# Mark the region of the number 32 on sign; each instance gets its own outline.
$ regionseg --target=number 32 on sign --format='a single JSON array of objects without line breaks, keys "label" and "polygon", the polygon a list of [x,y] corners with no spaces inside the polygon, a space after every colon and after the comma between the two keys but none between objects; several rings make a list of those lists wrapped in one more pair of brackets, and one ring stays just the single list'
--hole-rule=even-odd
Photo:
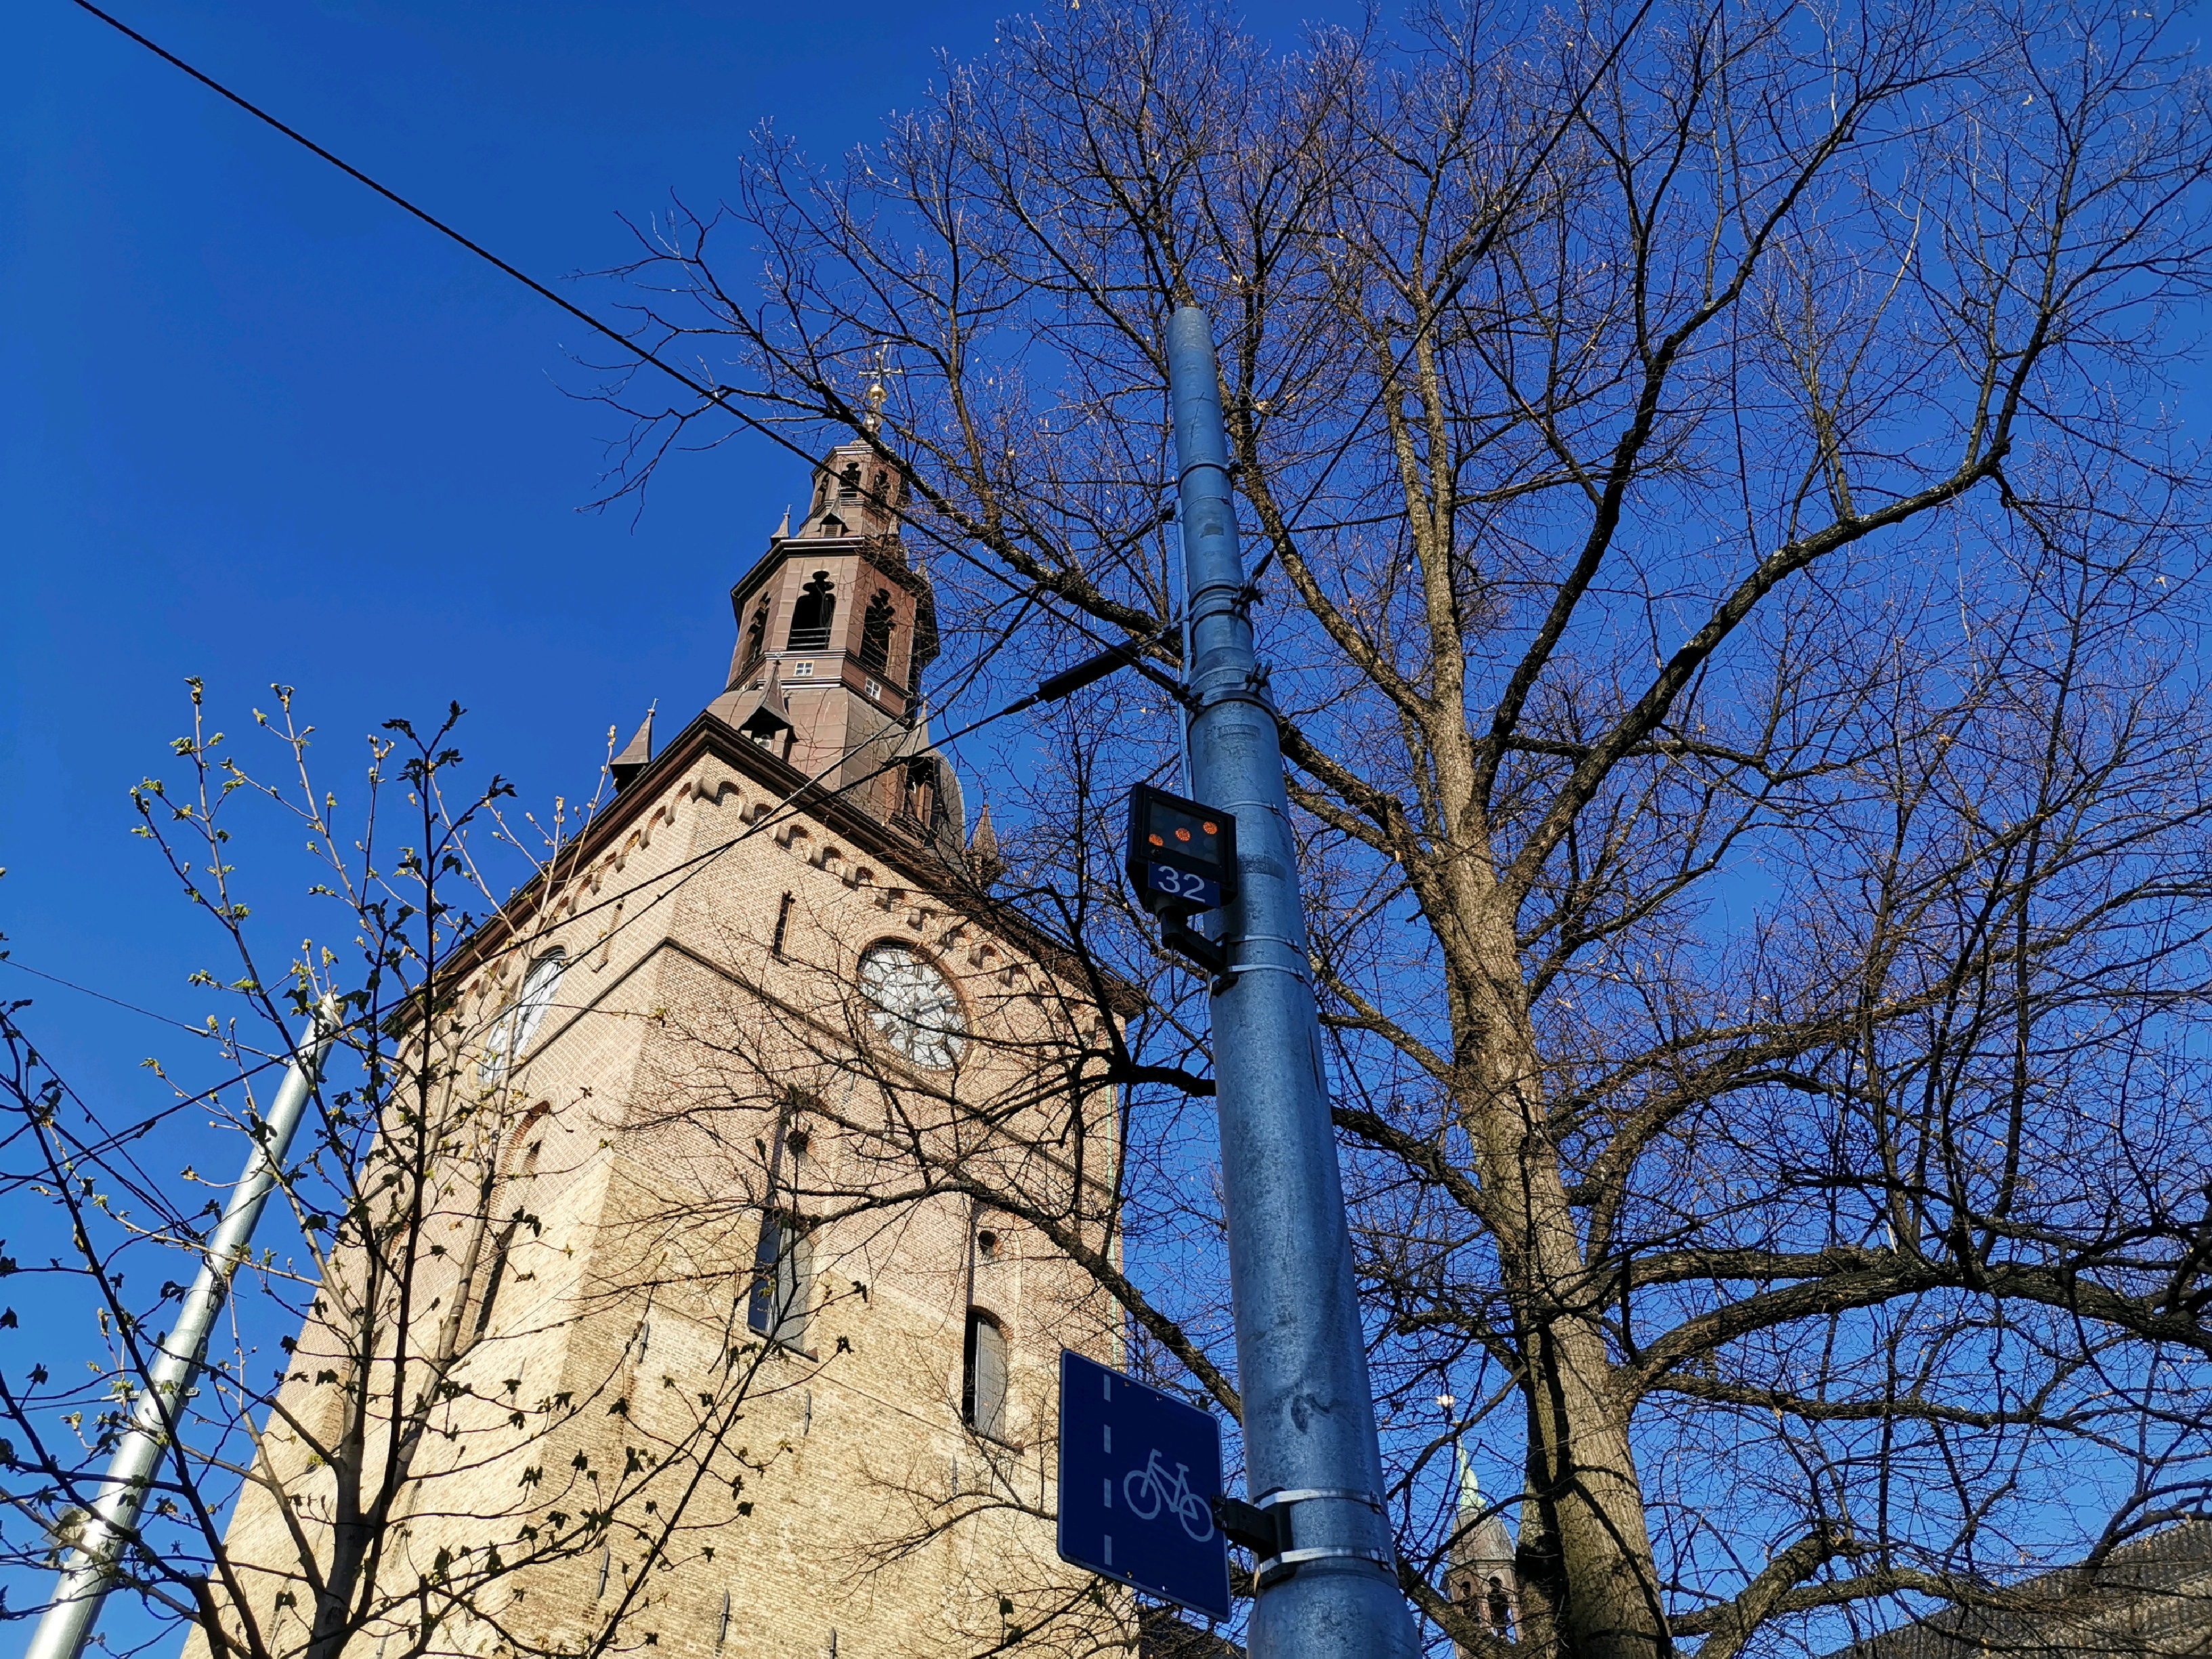
[{"label": "number 32 on sign", "polygon": [[1211,1415],[1067,1350],[1062,1352],[1060,1371],[1060,1453],[1058,1553],[1068,1562],[1218,1620],[1231,1616],[1226,1541],[1214,1519],[1214,1505],[1223,1492],[1218,1423]]},{"label": "number 32 on sign", "polygon": [[1147,863],[1149,890],[1176,898],[1194,908],[1203,910],[1219,908],[1223,902],[1219,883],[1205,876],[1159,863]]}]

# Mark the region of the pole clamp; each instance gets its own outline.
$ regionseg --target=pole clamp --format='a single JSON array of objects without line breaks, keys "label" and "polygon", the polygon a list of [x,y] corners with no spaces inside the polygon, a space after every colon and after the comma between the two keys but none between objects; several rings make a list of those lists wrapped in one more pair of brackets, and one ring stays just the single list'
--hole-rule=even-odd
[{"label": "pole clamp", "polygon": [[1265,1589],[1290,1577],[1300,1564],[1328,1559],[1350,1559],[1370,1562],[1380,1567],[1385,1573],[1395,1577],[1397,1565],[1394,1555],[1347,1547],[1316,1547],[1286,1550],[1273,1557],[1256,1562],[1254,1570],[1255,1589]]},{"label": "pole clamp", "polygon": [[1351,1547],[1328,1546],[1294,1547],[1289,1506],[1316,1500],[1348,1501],[1363,1504],[1379,1515],[1388,1514],[1382,1499],[1374,1493],[1347,1488],[1277,1489],[1252,1504],[1225,1496],[1214,1504],[1214,1517],[1229,1540],[1253,1552],[1256,1559],[1254,1571],[1256,1588],[1263,1588],[1289,1577],[1300,1564],[1327,1559],[1358,1559],[1372,1563],[1395,1577],[1397,1564],[1394,1554]]},{"label": "pole clamp", "polygon": [[1378,1514],[1386,1513],[1382,1500],[1375,1494],[1357,1489],[1340,1488],[1304,1488],[1300,1489],[1280,1489],[1263,1495],[1254,1506],[1264,1510],[1284,1504],[1291,1504],[1318,1499],[1334,1499],[1360,1503]]}]

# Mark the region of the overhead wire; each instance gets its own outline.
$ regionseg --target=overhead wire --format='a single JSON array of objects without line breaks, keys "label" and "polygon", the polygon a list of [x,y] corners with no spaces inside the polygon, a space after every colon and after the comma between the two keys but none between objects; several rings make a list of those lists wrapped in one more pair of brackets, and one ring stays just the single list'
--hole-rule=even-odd
[{"label": "overhead wire", "polygon": [[[548,301],[645,363],[651,365],[744,426],[811,464],[816,459],[786,434],[732,404],[726,388],[710,386],[576,304],[89,0],[70,2],[98,19]],[[1337,444],[1290,517],[1293,520],[1312,505],[1420,343],[1425,325],[1407,345]],[[1573,101],[1569,114],[1578,112],[1657,1],[1644,0]],[[1432,310],[1449,306],[1469,279],[1486,242],[1480,240],[1467,250]],[[1247,592],[1255,591],[1280,549],[1273,538],[1246,580]],[[1563,120],[1528,161],[1524,175],[1541,167],[1567,129]],[[1291,531],[1325,527],[1292,526]]]},{"label": "overhead wire", "polygon": [[[658,369],[712,406],[812,466],[818,459],[784,432],[746,412],[730,399],[729,388],[711,386],[560,294],[444,221],[89,0],[70,2],[251,115],[562,310],[642,362]],[[1109,644],[1077,618],[1054,613],[1054,618],[1102,645]],[[955,543],[946,543],[951,551],[987,569]],[[1145,526],[1154,529],[1172,516],[1171,506]],[[1045,592],[1031,585],[1027,596],[1044,606]],[[996,579],[1013,585],[1005,571],[991,570]],[[835,409],[824,412],[836,419]]]},{"label": "overhead wire", "polygon": [[787,435],[732,404],[726,388],[711,387],[574,303],[431,213],[88,0],[70,0],[76,5],[252,116],[557,307],[635,357],[658,369],[750,428],[811,463],[814,458]]},{"label": "overhead wire", "polygon": [[[164,1024],[170,1024],[204,1039],[222,1041],[222,1032],[179,1019],[28,965],[10,955],[0,955],[0,963],[78,993]],[[268,1056],[266,1052],[234,1042],[230,1045],[267,1058],[282,1059],[287,1056]]]},{"label": "overhead wire", "polygon": [[[658,369],[709,404],[812,465],[817,459],[781,431],[749,414],[731,401],[726,388],[710,386],[623,333],[159,43],[88,0],[70,0],[74,4],[554,305],[642,362]],[[1145,647],[1161,635],[1156,633],[1133,635],[1043,684],[1036,690],[939,739],[936,746],[946,746],[1000,719],[1068,694],[1123,666],[1134,665],[1158,684],[1163,677],[1139,660]],[[728,842],[686,860],[690,872],[775,823],[865,744],[855,744],[786,797],[774,810]],[[1107,645],[1083,618],[1060,613],[1049,603],[1045,591],[1031,584],[1024,598],[1093,643]],[[898,763],[895,758],[838,787],[832,797],[870,781]],[[1003,582],[1012,579],[955,545],[952,551]],[[185,1022],[169,1020],[185,1030],[205,1035]],[[624,928],[642,915],[619,923]]]}]

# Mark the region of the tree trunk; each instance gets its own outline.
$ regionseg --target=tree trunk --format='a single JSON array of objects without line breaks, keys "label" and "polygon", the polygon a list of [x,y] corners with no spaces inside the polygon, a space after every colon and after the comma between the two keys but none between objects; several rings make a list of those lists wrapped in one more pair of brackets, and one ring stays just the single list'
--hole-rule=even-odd
[{"label": "tree trunk", "polygon": [[1519,1540],[1525,1641],[1579,1659],[1662,1659],[1671,1646],[1622,1400],[1586,1272],[1583,1249],[1546,1118],[1533,1032],[1519,994],[1522,982],[1510,931],[1489,918],[1475,931],[1487,963],[1465,1006],[1474,1011],[1462,1052],[1478,1056],[1474,1072],[1488,1082],[1469,1117],[1484,1186],[1492,1199],[1505,1287],[1513,1310],[1528,1425],[1526,1492]]}]

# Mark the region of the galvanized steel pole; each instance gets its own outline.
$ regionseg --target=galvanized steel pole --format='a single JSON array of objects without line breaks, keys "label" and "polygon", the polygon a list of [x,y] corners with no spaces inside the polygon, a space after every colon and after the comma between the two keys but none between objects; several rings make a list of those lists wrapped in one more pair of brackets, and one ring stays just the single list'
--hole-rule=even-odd
[{"label": "galvanized steel pole", "polygon": [[180,1306],[175,1325],[158,1346],[128,1428],[112,1459],[98,1496],[59,1577],[54,1595],[26,1651],[26,1659],[79,1659],[115,1580],[122,1548],[134,1535],[150,1485],[170,1443],[169,1428],[181,1414],[198,1376],[210,1334],[276,1180],[338,1027],[337,1008],[327,1001],[316,1010],[309,1049],[296,1050],[219,1224],[204,1248],[200,1268]]},{"label": "galvanized steel pole", "polygon": [[1197,799],[1237,816],[1239,895],[1224,918],[1227,970],[1212,1000],[1215,1071],[1249,1492],[1288,1535],[1257,1594],[1249,1635],[1253,1659],[1412,1659],[1418,1650],[1413,1624],[1398,1584],[1336,1148],[1324,1075],[1278,728],[1255,652],[1229,475],[1214,351],[1205,313],[1188,306],[1173,314],[1168,340],[1187,589],[1191,785]]}]

